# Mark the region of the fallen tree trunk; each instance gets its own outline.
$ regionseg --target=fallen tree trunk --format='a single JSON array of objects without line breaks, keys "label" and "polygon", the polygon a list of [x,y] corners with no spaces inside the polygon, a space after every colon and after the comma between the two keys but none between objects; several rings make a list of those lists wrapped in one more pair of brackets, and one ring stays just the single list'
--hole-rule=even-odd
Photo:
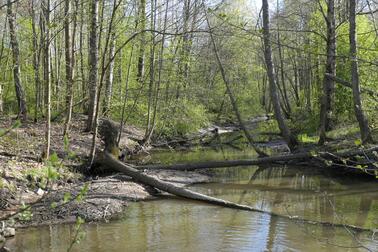
[{"label": "fallen tree trunk", "polygon": [[123,163],[118,160],[109,152],[105,151],[102,158],[98,161],[103,165],[131,177],[141,183],[147,185],[151,186],[165,192],[184,198],[203,202],[214,205],[222,206],[228,208],[235,209],[260,213],[291,220],[303,223],[314,225],[319,225],[341,227],[346,227],[358,231],[372,231],[369,229],[363,228],[351,225],[332,223],[330,222],[314,221],[302,218],[295,216],[283,215],[262,210],[251,207],[251,206],[239,204],[225,200],[209,196],[183,188],[176,186],[172,184],[150,176],[142,173],[136,169],[128,165]]},{"label": "fallen tree trunk", "polygon": [[[308,162],[312,161],[317,162],[323,165],[332,166],[341,166],[347,168],[354,169],[359,172],[364,172],[359,165],[373,165],[375,159],[367,157],[378,150],[378,145],[370,148],[364,149],[351,150],[342,152],[331,153],[329,152],[320,152],[316,153],[312,152],[307,152],[299,153],[277,156],[273,156],[254,159],[219,161],[210,161],[181,164],[167,165],[162,164],[158,165],[144,165],[136,167],[138,169],[152,169],[150,170],[162,169],[181,170],[190,171],[202,169],[234,167],[241,166],[247,166],[267,164],[276,164],[274,163],[282,164],[297,163],[304,160]],[[358,156],[366,157],[359,161],[352,161],[347,159],[357,159]],[[373,167],[374,170],[377,167]]]},{"label": "fallen tree trunk", "polygon": [[[302,218],[279,214],[257,209],[247,205],[243,205],[209,196],[183,188],[176,186],[172,184],[142,173],[142,172],[129,165],[123,163],[118,160],[118,153],[119,151],[116,140],[118,133],[114,123],[108,120],[104,120],[100,126],[100,134],[105,141],[105,149],[101,156],[98,157],[97,162],[110,169],[123,173],[141,183],[183,198],[199,201],[214,205],[223,206],[223,207],[260,213],[282,218],[288,219],[304,223],[315,225],[320,225],[342,227],[347,227],[359,231],[371,231],[371,230],[351,225],[330,223],[330,222],[314,221]],[[269,159],[271,160],[278,157],[269,157],[260,159],[258,160]],[[297,156],[305,156],[309,154],[303,153],[301,154],[297,154]]]}]

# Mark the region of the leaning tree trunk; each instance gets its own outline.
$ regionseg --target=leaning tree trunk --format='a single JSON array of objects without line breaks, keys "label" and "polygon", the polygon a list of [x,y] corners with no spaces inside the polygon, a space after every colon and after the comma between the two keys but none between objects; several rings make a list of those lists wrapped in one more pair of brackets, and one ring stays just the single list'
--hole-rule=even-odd
[{"label": "leaning tree trunk", "polygon": [[97,90],[98,68],[98,31],[97,27],[98,23],[98,12],[99,0],[90,0],[90,23],[89,46],[89,58],[88,62],[89,66],[89,75],[88,79],[89,85],[89,98],[88,117],[86,127],[87,132],[92,130],[93,128],[96,110],[98,105],[97,102]]},{"label": "leaning tree trunk", "polygon": [[[323,94],[321,99],[320,118],[320,123],[319,144],[322,145],[325,143],[326,137],[326,132],[331,129],[332,103],[333,103],[334,87],[335,85],[333,80],[324,76],[323,85]],[[336,75],[336,36],[335,5],[334,0],[329,0],[326,20],[327,26],[327,55],[326,70],[326,74]]]},{"label": "leaning tree trunk", "polygon": [[24,90],[22,86],[21,79],[20,63],[19,54],[19,47],[16,34],[15,20],[16,18],[12,8],[13,1],[7,0],[7,12],[9,25],[10,37],[10,41],[12,50],[13,58],[13,73],[15,86],[16,94],[18,105],[18,117],[23,121],[27,121],[27,111],[26,100]]},{"label": "leaning tree trunk", "polygon": [[[210,33],[210,37],[211,41],[217,61],[221,74],[223,81],[224,82],[226,87],[226,91],[228,95],[234,112],[237,118],[239,125],[241,128],[243,132],[249,143],[260,157],[263,157],[268,155],[259,148],[257,147],[253,138],[244,123],[241,115],[235,98],[231,89],[231,87],[221,60],[219,54],[218,49],[216,45],[214,37],[212,33]],[[210,22],[206,12],[205,17],[206,21],[209,28],[210,29],[211,29]]]},{"label": "leaning tree trunk", "polygon": [[277,92],[277,88],[274,71],[272,59],[272,54],[270,34],[269,19],[269,7],[268,0],[262,0],[263,20],[263,27],[264,49],[264,53],[268,77],[269,81],[271,101],[272,102],[275,116],[282,135],[291,150],[295,149],[298,143],[294,136],[292,134],[286,123],[283,115],[281,110],[279,98]]},{"label": "leaning tree trunk", "polygon": [[351,68],[351,74],[354,108],[356,118],[359,124],[362,142],[364,143],[372,141],[372,138],[368,123],[367,117],[365,115],[362,107],[360,87],[359,78],[358,66],[357,53],[357,47],[356,24],[356,0],[350,0],[349,13],[349,19],[350,29],[349,34],[350,46]]}]

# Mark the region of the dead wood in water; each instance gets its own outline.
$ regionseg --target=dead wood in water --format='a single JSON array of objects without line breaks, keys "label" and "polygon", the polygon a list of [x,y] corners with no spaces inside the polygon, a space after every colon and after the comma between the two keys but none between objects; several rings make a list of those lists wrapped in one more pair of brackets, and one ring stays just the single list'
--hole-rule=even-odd
[{"label": "dead wood in water", "polygon": [[[247,166],[269,164],[307,164],[318,165],[323,167],[332,166],[346,168],[358,173],[367,173],[371,175],[375,175],[367,172],[368,171],[374,171],[378,168],[373,164],[378,158],[374,152],[378,151],[378,145],[370,148],[364,149],[363,148],[359,149],[333,153],[329,152],[304,152],[277,156],[273,156],[253,159],[237,160],[215,161],[196,162],[181,164],[166,165],[162,164],[158,165],[146,165],[138,166],[137,169],[162,169],[181,170],[190,171],[202,169],[235,167],[242,166]],[[363,167],[365,166],[371,166],[369,167]]]},{"label": "dead wood in water", "polygon": [[[286,215],[282,215],[254,208],[250,206],[236,203],[229,201],[209,196],[180,187],[173,184],[145,174],[131,166],[123,163],[119,161],[116,155],[114,155],[114,150],[118,147],[116,143],[117,130],[112,122],[102,122],[100,129],[100,133],[105,141],[105,149],[103,153],[97,157],[97,162],[108,169],[120,172],[145,185],[151,186],[160,190],[174,195],[179,197],[211,204],[233,209],[256,212],[299,222],[308,224],[328,226],[345,227],[359,231],[369,231],[371,230],[350,225],[342,224],[336,224],[329,222],[316,221],[308,220],[303,218]],[[292,160],[294,155],[297,158],[306,158],[311,154],[305,153],[301,153],[297,154],[280,157],[268,157],[255,160],[254,162],[262,162],[261,160],[269,161]],[[236,164],[240,165],[243,161],[232,161]],[[253,162],[251,160],[246,162]]]},{"label": "dead wood in water", "polygon": [[372,230],[351,225],[343,224],[337,224],[329,222],[315,221],[302,218],[295,216],[283,215],[251,207],[251,206],[239,204],[225,200],[209,196],[183,188],[175,186],[175,185],[142,173],[138,170],[129,165],[123,163],[118,160],[111,154],[107,152],[104,152],[100,162],[107,167],[111,169],[116,171],[121,172],[126,175],[131,177],[137,181],[143,184],[151,186],[160,190],[174,195],[179,197],[202,202],[209,204],[216,205],[228,208],[241,210],[255,212],[263,214],[267,214],[276,217],[287,219],[292,221],[314,225],[332,226],[337,227],[349,228],[358,231],[370,231]]}]

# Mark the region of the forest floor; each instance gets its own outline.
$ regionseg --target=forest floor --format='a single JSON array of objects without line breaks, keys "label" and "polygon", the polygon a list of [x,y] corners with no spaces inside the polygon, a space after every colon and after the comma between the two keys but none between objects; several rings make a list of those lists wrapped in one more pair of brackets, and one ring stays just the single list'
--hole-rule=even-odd
[{"label": "forest floor", "polygon": [[[42,151],[44,147],[44,137],[45,125],[41,123],[30,123],[14,129],[0,138],[0,221],[12,214],[16,214],[10,224],[16,227],[23,227],[54,224],[71,223],[75,222],[78,215],[87,222],[102,221],[116,218],[122,213],[129,203],[135,201],[153,199],[158,191],[135,182],[131,178],[121,174],[105,174],[97,176],[89,176],[83,175],[84,164],[90,148],[93,134],[84,132],[85,116],[74,116],[69,143],[62,138],[63,127],[61,123],[53,123],[51,133],[51,153],[57,153],[46,163],[41,162]],[[196,183],[209,182],[209,176],[195,172],[165,171],[144,171],[148,174],[181,186]],[[143,131],[135,127],[129,126],[124,129],[124,133],[120,143],[121,148],[133,149],[138,143],[134,140],[142,139]],[[0,128],[10,128],[14,122],[10,119],[1,118]],[[99,150],[103,143],[98,138]]]}]

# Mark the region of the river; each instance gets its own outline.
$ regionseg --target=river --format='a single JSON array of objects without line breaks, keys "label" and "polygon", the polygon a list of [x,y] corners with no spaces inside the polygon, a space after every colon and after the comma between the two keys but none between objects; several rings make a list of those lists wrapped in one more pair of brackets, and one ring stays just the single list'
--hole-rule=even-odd
[{"label": "river", "polygon": [[[378,235],[371,232],[356,232],[345,227],[335,227],[306,224],[285,218],[275,217],[265,214],[234,210],[166,196],[161,199],[143,202],[131,203],[121,219],[105,223],[84,224],[83,229],[85,235],[79,244],[75,244],[72,251],[94,252],[101,251],[280,251],[378,251]],[[212,183],[190,186],[192,190],[283,215],[297,216],[312,220],[354,225],[371,229],[378,229],[378,184],[374,181],[332,176],[312,167],[245,167],[239,168],[220,169],[213,171]],[[15,237],[6,244],[12,251],[66,251],[75,234],[74,225],[58,225],[34,228],[20,229]],[[189,161],[230,159],[250,157],[252,150],[238,151],[195,150],[188,152],[161,152],[153,155],[151,162],[159,161],[172,163]]]}]

